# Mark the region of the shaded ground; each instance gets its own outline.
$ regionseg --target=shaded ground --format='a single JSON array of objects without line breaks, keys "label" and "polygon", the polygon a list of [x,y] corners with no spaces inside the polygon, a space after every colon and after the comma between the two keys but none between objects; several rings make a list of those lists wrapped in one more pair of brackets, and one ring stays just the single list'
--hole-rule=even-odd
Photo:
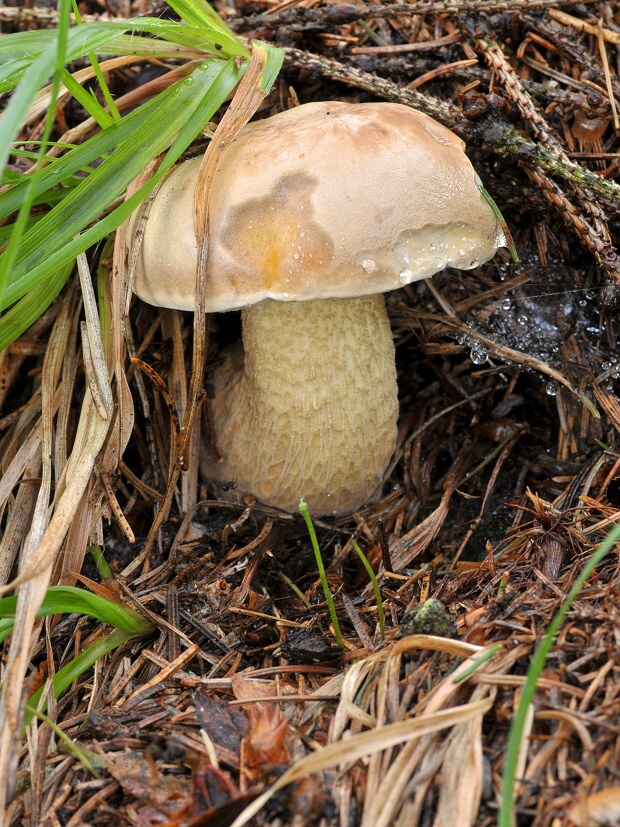
[{"label": "shaded ground", "polygon": [[[147,486],[160,490],[167,473],[169,426],[165,405],[149,385],[150,433],[133,386],[139,421],[124,463],[138,477],[119,476],[117,496],[139,542],[130,547],[113,522],[105,534],[105,550],[122,597],[142,606],[158,627],[152,639],[119,648],[64,694],[50,714],[90,754],[102,776],[95,780],[43,725],[22,756],[10,825],[227,825],[289,768],[299,766],[300,778],[267,801],[253,823],[275,825],[456,825],[496,823],[508,731],[533,652],[585,562],[620,513],[618,295],[620,272],[613,240],[618,232],[618,142],[609,101],[618,91],[617,47],[620,22],[609,4],[563,4],[568,19],[547,3],[480,4],[428,2],[396,15],[394,7],[281,4],[270,12],[260,3],[226,9],[238,30],[288,47],[285,69],[264,111],[284,107],[291,87],[299,99],[398,100],[423,108],[466,138],[475,166],[512,230],[522,261],[513,265],[504,250],[484,268],[461,274],[449,271],[389,295],[388,304],[397,350],[401,410],[399,447],[381,497],[350,519],[319,522],[317,528],[346,646],[342,658],[335,644],[304,522],[246,502],[236,506],[208,484],[190,479],[187,500],[200,502],[186,516],[177,502],[154,550],[131,567],[152,522],[154,502]],[[551,651],[532,708],[516,794],[518,825],[592,824],[575,805],[595,791],[617,786],[620,769],[618,554],[611,554],[577,598]],[[165,376],[179,368],[170,340],[188,343],[191,317],[156,317],[154,308],[135,305],[134,340],[149,343],[141,357]],[[57,668],[99,629],[91,620],[69,618],[49,627],[32,661],[45,679],[52,656]],[[37,343],[25,336],[19,369],[8,373],[7,413],[27,401],[41,357]],[[376,597],[350,540],[356,538],[379,575],[388,643],[380,641]],[[411,611],[431,596],[440,600],[455,624],[421,623]],[[211,358],[238,333],[232,315],[212,325]],[[501,644],[472,675],[456,680],[482,648]],[[141,80],[123,69],[116,92]],[[39,324],[38,339],[43,342],[56,310]],[[14,421],[4,419],[6,451]],[[98,577],[89,557],[83,574]],[[601,60],[601,46],[609,51],[609,68]]]}]

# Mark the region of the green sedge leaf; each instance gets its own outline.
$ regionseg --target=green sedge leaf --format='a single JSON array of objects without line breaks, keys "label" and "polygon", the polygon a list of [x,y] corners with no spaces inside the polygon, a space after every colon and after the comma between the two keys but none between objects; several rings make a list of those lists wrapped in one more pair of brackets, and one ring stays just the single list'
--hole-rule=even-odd
[{"label": "green sedge leaf", "polygon": [[32,325],[54,300],[68,279],[73,269],[73,263],[65,264],[52,273],[43,281],[33,287],[0,318],[0,351],[13,342]]},{"label": "green sedge leaf", "polygon": [[272,46],[262,41],[255,40],[252,44],[254,48],[261,50],[266,56],[266,64],[261,76],[260,87],[264,94],[268,94],[276,80],[282,66],[284,55],[281,49]]},{"label": "green sedge leaf", "polygon": [[[56,699],[64,691],[89,668],[112,651],[135,636],[118,630],[115,631],[97,641],[60,669],[52,678],[53,692]],[[32,708],[38,707],[44,688],[43,686],[31,696],[29,704]],[[24,717],[24,727],[29,724],[34,713],[27,711]],[[42,710],[46,710],[47,704],[43,703]]]},{"label": "green sedge leaf", "polygon": [[242,46],[238,37],[215,11],[206,0],[168,0],[168,3],[177,13],[184,20],[199,27],[212,27],[223,37],[225,37],[240,45],[245,51],[239,53],[249,58],[249,51]]},{"label": "green sedge leaf", "polygon": [[64,70],[62,77],[63,84],[70,93],[83,107],[102,129],[109,127],[115,122],[113,117],[103,108],[97,99],[78,82],[68,71]]},{"label": "green sedge leaf", "polygon": [[[67,586],[51,586],[47,591],[41,607],[37,613],[38,617],[52,616],[58,614],[72,614],[76,613],[95,618],[121,631],[134,635],[144,634],[152,631],[153,627],[150,621],[131,608],[116,602],[107,599],[84,589]],[[7,619],[14,617],[17,603],[17,596],[11,596],[0,599],[0,618]]]},{"label": "green sedge leaf", "polygon": [[[194,72],[191,77],[175,85],[165,100],[160,96],[159,105],[134,139],[125,141],[110,155],[80,184],[25,235],[9,281],[0,299],[1,307],[5,309],[57,269],[71,261],[81,252],[117,228],[179,157],[231,93],[245,69],[232,60],[223,65],[211,62]],[[151,160],[165,150],[171,143],[171,148],[157,175],[130,200],[83,233],[84,228],[96,219],[126,188]],[[41,262],[40,249],[46,249],[45,259]]]}]

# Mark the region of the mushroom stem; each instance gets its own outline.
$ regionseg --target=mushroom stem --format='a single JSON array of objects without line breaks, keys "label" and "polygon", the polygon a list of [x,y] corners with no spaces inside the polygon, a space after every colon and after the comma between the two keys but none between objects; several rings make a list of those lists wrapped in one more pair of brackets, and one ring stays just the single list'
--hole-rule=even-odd
[{"label": "mushroom stem", "polygon": [[244,361],[229,354],[215,379],[215,396],[212,407],[216,439],[225,459],[216,472],[221,480],[234,480],[240,490],[288,511],[295,511],[302,496],[314,514],[348,513],[364,504],[380,482],[395,448],[398,410],[394,347],[382,294],[351,299],[325,299],[300,302],[266,301],[242,310]]}]

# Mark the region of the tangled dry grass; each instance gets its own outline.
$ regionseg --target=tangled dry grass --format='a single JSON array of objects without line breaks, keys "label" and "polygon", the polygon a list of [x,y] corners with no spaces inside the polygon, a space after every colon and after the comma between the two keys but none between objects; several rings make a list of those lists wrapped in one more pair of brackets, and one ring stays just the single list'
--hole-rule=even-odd
[{"label": "tangled dry grass", "polygon": [[[388,304],[397,349],[401,410],[399,443],[387,483],[374,502],[349,518],[317,525],[345,640],[345,655],[336,649],[303,522],[248,501],[233,503],[199,475],[200,454],[208,437],[207,406],[196,422],[174,496],[161,508],[174,466],[174,422],[187,408],[192,319],[134,303],[126,330],[117,322],[101,335],[125,337],[130,358],[114,366],[116,395],[95,349],[82,347],[95,326],[96,306],[86,270],[37,323],[1,356],[0,497],[4,514],[0,566],[3,584],[33,560],[56,560],[47,582],[84,582],[142,610],[158,630],[151,639],[120,646],[48,706],[48,716],[91,757],[95,779],[45,723],[31,723],[21,748],[12,731],[2,743],[9,773],[7,825],[236,825],[385,825],[490,825],[496,823],[507,735],[533,653],[586,561],[620,516],[618,309],[618,119],[620,18],[614,4],[546,2],[542,0],[422,2],[401,7],[303,3],[230,4],[219,9],[238,30],[285,46],[285,69],[264,110],[282,109],[290,98],[391,99],[421,108],[459,133],[512,230],[522,260],[516,265],[500,255],[485,267],[457,276],[450,272],[391,294]],[[619,571],[617,550],[596,571],[574,603],[540,678],[520,751],[515,810],[518,825],[617,824],[620,759]],[[31,665],[24,698],[103,631],[93,620],[73,617],[44,622],[22,616],[23,662]],[[386,640],[381,640],[374,591],[353,550],[352,538],[360,542],[379,577],[386,615]],[[13,27],[53,25],[53,11],[3,8],[0,18]],[[209,361],[236,335],[235,321],[220,319],[209,326]],[[86,548],[102,546],[115,577],[102,585]],[[434,596],[455,624],[419,618],[414,609]],[[120,67],[111,76],[118,95],[140,80],[132,67]],[[57,533],[46,530],[37,501],[46,503],[53,492]],[[104,282],[112,267],[109,248],[91,257]],[[119,402],[124,413],[112,438],[102,424]],[[58,112],[60,121],[74,127],[79,111]],[[110,301],[122,318],[122,291]],[[109,4],[109,16],[128,11]]]}]

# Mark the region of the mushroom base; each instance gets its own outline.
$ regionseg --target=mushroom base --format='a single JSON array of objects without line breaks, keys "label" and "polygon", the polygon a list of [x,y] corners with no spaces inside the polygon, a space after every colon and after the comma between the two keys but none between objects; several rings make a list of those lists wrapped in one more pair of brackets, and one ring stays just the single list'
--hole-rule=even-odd
[{"label": "mushroom base", "polygon": [[262,501],[288,511],[295,512],[302,497],[315,515],[348,513],[362,506],[379,485],[396,445],[398,407],[394,347],[383,295],[351,299],[326,299],[302,302],[267,301],[242,310],[244,358],[230,354],[216,376],[212,411],[217,445],[224,458],[223,463],[208,463],[208,473],[222,481],[235,481],[239,493],[252,494]]}]

